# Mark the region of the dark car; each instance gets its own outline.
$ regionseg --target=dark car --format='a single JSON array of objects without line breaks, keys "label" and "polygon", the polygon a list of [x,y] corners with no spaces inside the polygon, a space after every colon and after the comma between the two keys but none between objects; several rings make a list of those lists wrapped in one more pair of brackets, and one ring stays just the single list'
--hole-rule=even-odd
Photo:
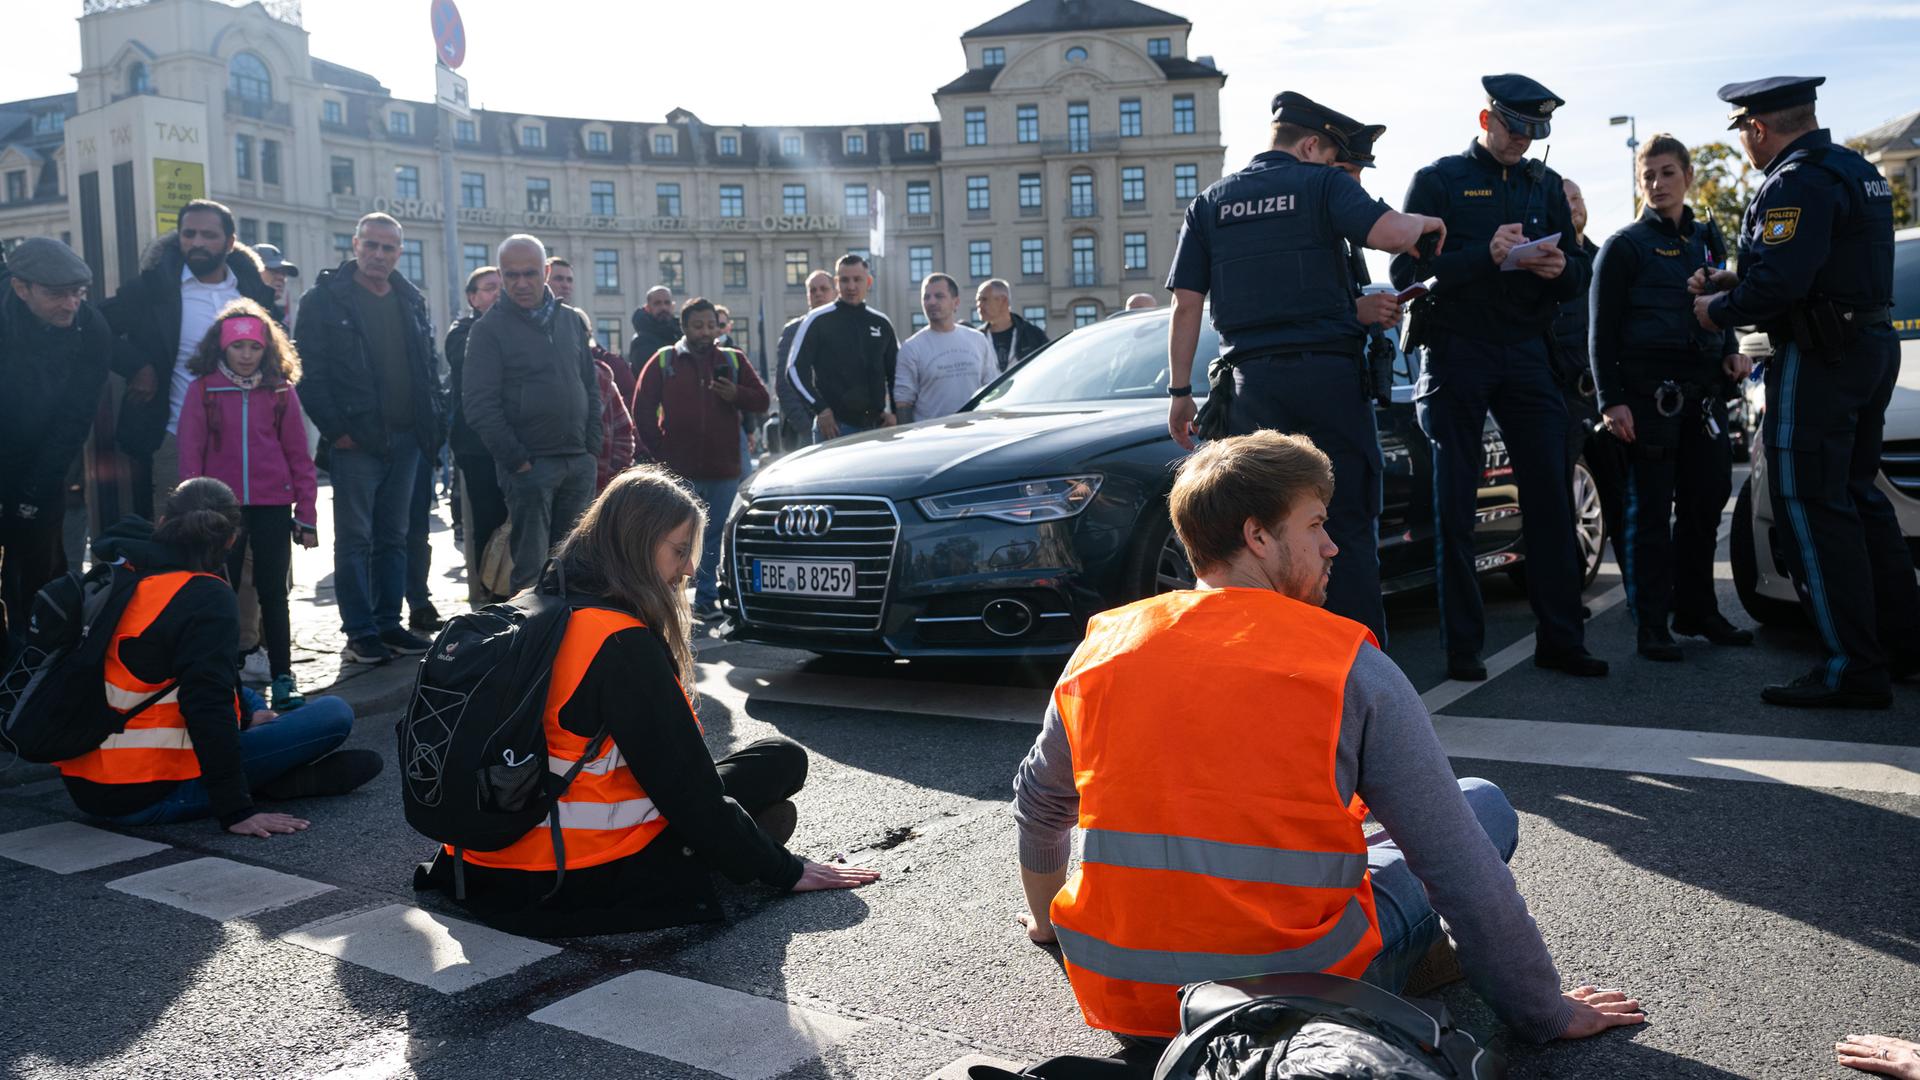
[{"label": "dark car", "polygon": [[[850,436],[788,455],[748,479],[735,501],[726,532],[721,603],[732,621],[731,638],[830,653],[985,658],[1071,653],[1090,615],[1156,592],[1193,585],[1193,573],[1168,518],[1167,500],[1176,467],[1186,454],[1166,433],[1168,309],[1137,312],[1077,329],[986,387],[966,409],[950,417]],[[1379,545],[1384,589],[1391,593],[1430,585],[1434,579],[1430,449],[1415,425],[1411,383],[1402,364],[1391,405],[1377,410],[1386,477]],[[1476,541],[1480,569],[1516,568],[1522,557],[1518,500],[1503,441],[1489,424]],[[1209,326],[1200,337],[1193,387],[1204,394],[1206,362],[1217,354],[1218,339]]]}]

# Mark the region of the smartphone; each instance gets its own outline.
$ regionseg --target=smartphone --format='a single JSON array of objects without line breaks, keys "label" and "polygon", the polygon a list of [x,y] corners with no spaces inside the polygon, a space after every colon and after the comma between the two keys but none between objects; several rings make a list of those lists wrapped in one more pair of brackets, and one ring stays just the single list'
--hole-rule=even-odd
[{"label": "smartphone", "polygon": [[1399,292],[1396,296],[1397,302],[1403,305],[1419,299],[1430,292],[1429,287],[1422,283],[1416,283]]}]

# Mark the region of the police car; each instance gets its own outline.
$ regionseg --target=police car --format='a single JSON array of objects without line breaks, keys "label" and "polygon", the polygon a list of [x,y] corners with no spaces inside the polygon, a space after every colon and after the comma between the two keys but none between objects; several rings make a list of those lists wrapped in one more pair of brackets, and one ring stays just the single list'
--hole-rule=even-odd
[{"label": "police car", "polygon": [[[1894,279],[1894,324],[1901,341],[1901,369],[1886,415],[1881,465],[1876,484],[1892,504],[1920,572],[1920,227],[1896,232]],[[1730,559],[1736,591],[1746,612],[1761,624],[1804,625],[1806,620],[1789,574],[1773,513],[1758,418],[1764,414],[1764,394],[1760,384],[1747,384],[1747,405],[1756,418],[1752,434],[1751,476],[1736,497],[1730,533]]]}]

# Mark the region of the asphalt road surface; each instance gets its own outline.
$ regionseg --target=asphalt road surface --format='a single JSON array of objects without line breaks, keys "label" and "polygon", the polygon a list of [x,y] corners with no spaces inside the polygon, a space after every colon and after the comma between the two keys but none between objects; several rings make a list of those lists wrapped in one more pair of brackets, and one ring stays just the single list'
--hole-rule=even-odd
[{"label": "asphalt road surface", "polygon": [[[964,1076],[964,1061],[1030,1062],[1060,1053],[1111,1053],[1114,1041],[1082,1026],[1056,957],[1023,938],[1008,781],[1033,738],[1056,668],[848,662],[713,640],[702,644],[701,711],[713,753],[777,732],[808,746],[813,761],[793,850],[877,867],[884,879],[861,891],[790,896],[728,886],[725,924],[624,936],[539,942],[481,930],[410,886],[411,868],[431,850],[401,820],[391,727],[409,686],[402,667],[354,673],[340,688],[362,710],[352,742],[387,754],[387,773],[354,796],[286,806],[315,822],[308,833],[263,841],[224,834],[207,823],[122,831],[83,822],[49,769],[17,764],[0,772],[0,973],[8,1022],[0,1030],[0,1069],[19,1077],[419,1077],[906,1078]],[[1606,572],[1590,591],[1589,647],[1616,665],[1607,681],[1580,681],[1532,669],[1527,602],[1503,577],[1487,580],[1493,680],[1477,688],[1444,682],[1431,594],[1391,604],[1391,652],[1423,691],[1458,772],[1498,782],[1521,814],[1521,844],[1511,866],[1570,987],[1587,981],[1626,989],[1645,1001],[1650,1023],[1576,1044],[1514,1045],[1471,990],[1456,984],[1443,997],[1465,1027],[1508,1052],[1514,1077],[1838,1077],[1831,1044],[1849,1031],[1920,1035],[1920,684],[1900,685],[1893,713],[1798,713],[1761,706],[1758,686],[1811,666],[1811,640],[1769,630],[1747,651],[1688,641],[1682,666],[1639,661],[1616,576]],[[338,644],[325,549],[299,559],[295,622],[306,686],[334,677]],[[434,577],[443,609],[464,592],[455,571]],[[1723,610],[1745,625],[1722,563]],[[435,534],[438,564],[458,564],[445,529]],[[1258,708],[1211,700],[1195,685],[1195,708]]]}]

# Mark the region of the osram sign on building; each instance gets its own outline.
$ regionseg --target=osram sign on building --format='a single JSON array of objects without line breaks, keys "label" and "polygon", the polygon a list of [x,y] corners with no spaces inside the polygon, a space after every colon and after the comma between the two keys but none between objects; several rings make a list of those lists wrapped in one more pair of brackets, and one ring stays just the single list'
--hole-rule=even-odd
[{"label": "osram sign on building", "polygon": [[[696,219],[683,217],[634,217],[566,214],[549,212],[463,207],[456,209],[456,224],[530,230],[587,231],[638,233],[732,232],[737,233],[841,233],[844,219],[838,215],[774,215]],[[434,201],[377,196],[370,200],[370,209],[403,220],[445,222],[446,206]]]}]

